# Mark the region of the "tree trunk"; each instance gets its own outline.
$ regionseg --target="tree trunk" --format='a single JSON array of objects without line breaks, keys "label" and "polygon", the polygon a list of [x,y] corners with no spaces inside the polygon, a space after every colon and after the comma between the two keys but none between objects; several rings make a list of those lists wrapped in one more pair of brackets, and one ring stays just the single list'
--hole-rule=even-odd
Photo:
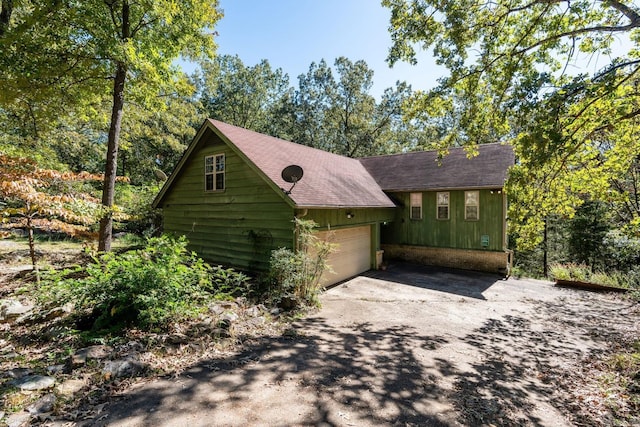
[{"label": "tree trunk", "polygon": [[26,219],[27,221],[28,243],[30,256],[32,264],[32,268],[36,276],[36,281],[38,285],[40,283],[40,279],[35,250],[35,242],[34,237],[32,220],[31,215],[27,215]]},{"label": "tree trunk", "polygon": [[543,249],[543,274],[545,278],[549,278],[548,252],[548,220],[546,219],[544,220]]},{"label": "tree trunk", "polygon": [[98,251],[109,251],[111,247],[112,233],[112,217],[111,208],[114,202],[116,175],[117,177],[117,157],[123,112],[124,98],[124,88],[126,77],[126,67],[123,63],[118,63],[114,81],[113,102],[111,120],[108,138],[107,154],[102,197],[102,204],[108,209],[105,215],[100,221]]},{"label": "tree trunk", "polygon": [[0,36],[4,35],[9,25],[9,24],[13,10],[13,0],[2,0],[0,4]]},{"label": "tree trunk", "polygon": [[[111,209],[114,202],[116,175],[117,177],[117,158],[124,102],[124,90],[127,71],[126,63],[118,61],[116,64],[116,72],[114,78],[113,100],[111,120],[108,138],[107,154],[102,199],[102,203],[106,208],[105,216],[100,220],[98,251],[109,251],[111,247],[112,233],[112,214]],[[129,7],[128,0],[122,1],[120,37],[123,43],[127,42],[131,35],[130,26]]]}]

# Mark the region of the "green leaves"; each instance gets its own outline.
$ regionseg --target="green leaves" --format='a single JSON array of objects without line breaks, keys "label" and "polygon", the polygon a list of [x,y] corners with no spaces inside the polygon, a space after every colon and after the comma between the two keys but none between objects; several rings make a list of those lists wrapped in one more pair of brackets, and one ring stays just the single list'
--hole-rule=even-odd
[{"label": "green leaves", "polygon": [[[624,181],[640,151],[637,139],[640,93],[637,89],[639,68],[637,40],[632,32],[640,29],[640,12],[635,4],[627,1],[528,2],[523,0],[511,0],[489,3],[471,0],[444,2],[433,0],[384,0],[383,4],[392,10],[390,31],[393,43],[388,60],[392,63],[399,60],[415,62],[416,48],[431,49],[438,62],[449,69],[450,74],[433,91],[414,95],[406,110],[410,117],[442,137],[440,147],[500,141],[512,141],[518,159],[506,186],[511,199],[509,218],[520,248],[530,248],[540,242],[544,219],[552,213],[569,218],[585,200],[603,200],[616,209],[623,192],[632,191],[637,198],[637,189],[612,185],[617,181]],[[634,43],[626,53],[612,60],[610,65],[592,75],[570,75],[576,60],[609,53],[617,35],[630,33]],[[640,211],[635,210],[623,221],[634,224]]]},{"label": "green leaves", "polygon": [[194,315],[206,308],[206,303],[213,295],[206,290],[211,288],[210,267],[186,249],[187,242],[184,237],[177,240],[166,237],[148,239],[145,249],[120,254],[106,253],[87,265],[81,279],[77,275],[51,274],[45,279],[40,299],[57,303],[76,302],[75,310],[80,314],[91,312],[97,316],[94,326],[96,330],[113,326],[127,326],[131,324],[146,328],[166,328],[172,319]]}]

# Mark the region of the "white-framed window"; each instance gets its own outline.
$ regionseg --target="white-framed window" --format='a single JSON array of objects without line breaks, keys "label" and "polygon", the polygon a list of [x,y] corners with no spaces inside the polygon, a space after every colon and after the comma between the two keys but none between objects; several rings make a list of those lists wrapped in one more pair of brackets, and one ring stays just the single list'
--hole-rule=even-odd
[{"label": "white-framed window", "polygon": [[414,220],[418,220],[422,219],[422,193],[417,192],[415,193],[410,193],[410,219]]},{"label": "white-framed window", "polygon": [[479,191],[465,191],[465,220],[479,220]]},{"label": "white-framed window", "polygon": [[205,156],[205,191],[221,191],[225,189],[225,154],[215,154],[217,155]]},{"label": "white-framed window", "polygon": [[439,220],[448,220],[450,216],[450,192],[437,192],[437,207],[436,218]]}]

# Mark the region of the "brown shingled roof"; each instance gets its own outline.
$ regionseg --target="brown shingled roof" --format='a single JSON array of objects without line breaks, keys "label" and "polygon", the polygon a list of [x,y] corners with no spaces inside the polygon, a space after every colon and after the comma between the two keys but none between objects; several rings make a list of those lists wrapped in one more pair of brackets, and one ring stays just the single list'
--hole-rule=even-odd
[{"label": "brown shingled roof", "polygon": [[247,157],[261,171],[280,188],[289,189],[292,185],[281,178],[281,172],[287,166],[295,164],[303,168],[304,174],[289,196],[298,207],[394,207],[394,204],[379,187],[374,179],[358,160],[345,157],[280,139],[210,119],[209,122]]},{"label": "brown shingled roof", "polygon": [[428,151],[371,157],[359,159],[384,191],[392,191],[491,188],[502,188],[507,177],[508,168],[515,163],[514,153],[511,146],[498,143],[478,145],[479,154],[469,159],[464,148],[452,148],[447,156],[442,159],[441,166],[437,161],[438,151]]}]

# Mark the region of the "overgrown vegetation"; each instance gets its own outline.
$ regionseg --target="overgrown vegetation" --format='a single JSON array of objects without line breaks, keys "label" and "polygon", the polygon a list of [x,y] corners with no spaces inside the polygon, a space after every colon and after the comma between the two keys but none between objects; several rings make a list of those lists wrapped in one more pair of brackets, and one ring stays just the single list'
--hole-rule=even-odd
[{"label": "overgrown vegetation", "polygon": [[607,286],[632,289],[639,285],[635,281],[635,277],[621,273],[615,273],[609,274],[599,271],[594,271],[586,265],[582,264],[552,264],[550,270],[550,277],[555,280],[568,280],[592,283]]},{"label": "overgrown vegetation", "polygon": [[327,261],[329,254],[334,250],[334,246],[329,242],[320,240],[312,231],[318,226],[313,220],[294,219],[296,234],[296,251],[286,248],[282,248],[272,251],[270,263],[270,270],[268,278],[269,284],[269,297],[278,304],[286,308],[290,308],[308,305],[319,306],[318,296],[322,288],[320,281],[322,274],[326,271],[331,271]]},{"label": "overgrown vegetation", "polygon": [[76,315],[88,319],[93,330],[134,326],[146,329],[151,328],[165,329],[170,322],[193,317],[205,311],[208,303],[213,299],[226,298],[234,294],[245,294],[248,288],[248,277],[241,273],[219,267],[212,268],[187,248],[186,238],[175,239],[165,236],[148,239],[145,248],[121,253],[107,253],[94,257],[91,264],[49,273],[43,285],[37,291],[40,303],[51,305],[62,305],[69,301],[73,302]]},{"label": "overgrown vegetation", "polygon": [[[640,237],[617,220],[612,207],[607,208],[604,203],[587,201],[576,212],[574,218],[551,217],[547,219],[543,242],[534,249],[526,252],[516,251],[515,257],[516,263],[514,274],[555,279],[576,280],[611,286],[633,289],[640,289]],[[640,292],[632,292],[631,296],[640,297]]]}]

